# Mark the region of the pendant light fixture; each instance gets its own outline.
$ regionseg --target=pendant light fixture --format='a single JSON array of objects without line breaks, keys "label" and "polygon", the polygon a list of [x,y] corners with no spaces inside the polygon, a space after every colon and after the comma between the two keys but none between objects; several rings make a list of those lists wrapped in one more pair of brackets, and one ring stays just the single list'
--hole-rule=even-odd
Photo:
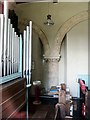
[{"label": "pendant light fixture", "polygon": [[51,17],[52,17],[50,13],[49,15],[49,2],[48,5],[48,13],[46,22],[44,22],[44,24],[49,26],[54,25],[54,23]]}]

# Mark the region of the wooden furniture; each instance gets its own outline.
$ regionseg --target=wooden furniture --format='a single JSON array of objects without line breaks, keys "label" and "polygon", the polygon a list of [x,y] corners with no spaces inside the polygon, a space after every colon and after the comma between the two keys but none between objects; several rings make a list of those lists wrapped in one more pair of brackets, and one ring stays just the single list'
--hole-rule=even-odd
[{"label": "wooden furniture", "polygon": [[86,119],[90,120],[88,119],[90,119],[90,90],[86,92],[85,99],[86,111],[86,116],[85,114]]},{"label": "wooden furniture", "polygon": [[16,116],[19,111],[24,104],[25,104],[26,100],[26,92],[25,83],[25,79],[21,78],[22,79],[18,79],[4,84],[0,86],[0,94],[1,96],[0,100],[1,98],[0,103],[0,115],[3,116],[1,117],[5,119],[6,118],[16,118]]},{"label": "wooden furniture", "polygon": [[54,105],[58,102],[58,97],[54,97],[49,95],[41,95],[40,98],[41,102],[45,104],[49,104]]}]

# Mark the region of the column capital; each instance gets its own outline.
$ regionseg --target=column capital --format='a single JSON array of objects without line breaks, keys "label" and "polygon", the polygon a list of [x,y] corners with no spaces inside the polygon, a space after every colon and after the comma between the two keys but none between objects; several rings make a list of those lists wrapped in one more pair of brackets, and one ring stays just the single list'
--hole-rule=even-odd
[{"label": "column capital", "polygon": [[61,58],[61,55],[57,56],[47,56],[43,55],[43,60],[44,58],[45,62],[59,62]]}]

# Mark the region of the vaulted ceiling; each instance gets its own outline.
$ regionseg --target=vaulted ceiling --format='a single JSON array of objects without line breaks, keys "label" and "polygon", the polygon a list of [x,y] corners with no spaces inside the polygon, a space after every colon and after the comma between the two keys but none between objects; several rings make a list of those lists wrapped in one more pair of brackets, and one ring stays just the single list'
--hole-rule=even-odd
[{"label": "vaulted ceiling", "polygon": [[[37,3],[17,4],[15,10],[19,18],[20,23],[21,22],[23,22],[24,25],[20,25],[20,29],[22,29],[22,32],[25,28],[25,27],[29,21],[30,20],[34,21],[32,22],[34,23],[44,32],[48,40],[49,45],[52,52],[53,45],[56,37],[56,36],[59,30],[65,22],[73,16],[75,16],[81,12],[84,11],[88,10],[88,3],[86,2],[82,3],[84,2],[74,2],[76,3],[70,2],[60,2],[56,4],[55,4],[51,2],[49,4],[49,9],[50,9],[49,11],[52,16],[52,18],[55,24],[54,25],[49,27],[49,26],[44,25],[45,20],[46,22],[46,17],[48,13],[48,2],[42,2],[44,3],[38,2]],[[50,49],[48,53],[47,51],[47,54],[50,54]],[[60,34],[60,39],[62,35],[63,34]],[[58,48],[60,47],[60,44],[59,43],[59,47],[55,47]],[[57,43],[57,39],[56,42],[54,43]],[[66,26],[65,29],[67,28]],[[54,51],[56,50],[55,48]],[[24,23],[25,21],[25,25]]]}]

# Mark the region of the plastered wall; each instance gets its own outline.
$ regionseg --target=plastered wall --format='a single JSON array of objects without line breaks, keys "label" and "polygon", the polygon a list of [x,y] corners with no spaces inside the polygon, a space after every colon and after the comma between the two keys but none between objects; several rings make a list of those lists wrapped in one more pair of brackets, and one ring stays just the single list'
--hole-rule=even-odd
[{"label": "plastered wall", "polygon": [[[41,59],[38,52],[40,52],[41,51],[36,51],[36,49],[33,49],[34,54],[39,57],[35,57],[36,61],[39,61],[39,65],[41,63],[43,67],[42,68],[42,69],[38,67],[37,70],[38,71],[36,75],[33,74],[33,79],[37,79],[42,78],[42,82],[43,86],[45,86],[46,89],[50,88],[53,85],[57,85],[63,82],[65,82],[70,89],[73,96],[77,96],[78,94],[78,90],[76,80],[77,74],[82,73],[82,68],[84,69],[83,73],[87,73],[87,38],[88,33],[87,29],[88,23],[86,22],[83,23],[83,22],[77,25],[75,24],[77,26],[69,30],[71,31],[65,34],[67,34],[65,40],[62,45],[61,54],[60,52],[61,58],[61,59],[51,58],[51,56],[49,57],[49,53],[53,55],[52,56],[55,55],[55,50],[56,52],[57,47],[55,48],[55,40],[60,28],[62,27],[65,22],[73,16],[83,11],[88,9],[88,3],[83,2],[79,3],[66,2],[64,3],[55,4],[51,3],[37,3],[17,5],[15,8],[15,10],[16,12],[19,17],[19,21],[27,20],[32,20],[44,33],[45,34],[48,41],[48,45],[49,47],[47,57],[46,59],[40,60]],[[54,25],[50,27],[43,24],[45,22],[47,14],[48,14],[48,5],[49,7],[49,11],[52,16],[52,18],[55,23]],[[22,31],[25,27],[25,23],[24,25],[20,24],[19,26],[21,30]],[[40,47],[39,44],[37,42],[36,46]],[[76,91],[72,85],[71,84],[75,85]],[[77,67],[79,67],[78,72],[77,71]],[[69,22],[68,26],[70,24],[70,20]],[[83,53],[84,55],[84,60],[83,57]],[[37,39],[38,35],[37,37],[34,39]],[[57,42],[56,44],[58,44],[58,40]],[[42,76],[41,78],[41,74],[42,72]],[[74,19],[77,20],[77,19],[78,18]],[[65,29],[66,28],[62,29],[65,30]],[[81,61],[82,58],[82,63]],[[39,70],[41,69],[42,71]],[[79,58],[79,62],[78,60]]]}]

